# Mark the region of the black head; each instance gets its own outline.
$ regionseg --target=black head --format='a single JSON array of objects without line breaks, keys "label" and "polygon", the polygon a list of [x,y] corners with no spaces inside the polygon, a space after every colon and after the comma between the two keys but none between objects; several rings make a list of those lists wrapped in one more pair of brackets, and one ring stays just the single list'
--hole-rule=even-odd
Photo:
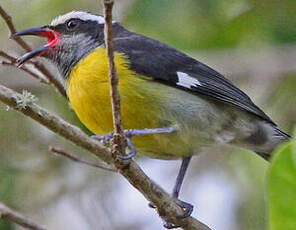
[{"label": "black head", "polygon": [[43,56],[53,61],[57,66],[62,75],[66,78],[68,75],[72,67],[82,58],[97,47],[104,44],[104,20],[103,16],[92,14],[80,11],[73,11],[56,18],[48,25],[29,29],[21,31],[13,35],[15,37],[25,35],[35,35],[47,38],[48,42],[47,44],[28,53],[19,59],[19,65],[36,56]]}]

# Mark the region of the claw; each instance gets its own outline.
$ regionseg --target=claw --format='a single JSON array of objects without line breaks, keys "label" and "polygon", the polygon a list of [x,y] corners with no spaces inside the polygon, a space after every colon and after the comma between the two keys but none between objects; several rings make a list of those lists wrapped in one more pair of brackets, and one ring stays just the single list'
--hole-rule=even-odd
[{"label": "claw", "polygon": [[126,155],[118,155],[117,157],[122,160],[129,160],[133,158],[136,154],[132,152],[131,152]]},{"label": "claw", "polygon": [[[181,218],[180,219],[188,217],[192,214],[194,206],[189,203],[179,200],[177,201],[179,206],[184,210],[184,214],[179,216],[177,216],[177,218]],[[154,204],[150,203],[148,203],[148,206],[151,208],[155,209],[157,207]]]},{"label": "claw", "polygon": [[181,226],[175,225],[169,222],[165,222],[163,225],[163,227],[165,227],[167,229],[173,229],[178,228]]},{"label": "claw", "polygon": [[149,202],[148,204],[148,208],[149,207],[153,209],[156,209],[156,207],[153,203]]},{"label": "claw", "polygon": [[136,149],[132,143],[130,138],[126,138],[128,149],[129,147],[130,152],[128,154],[124,155],[119,155],[118,158],[122,160],[127,160],[132,159],[135,155],[136,157]]},{"label": "claw", "polygon": [[[193,205],[192,205],[189,203],[182,201],[178,199],[177,202],[178,205],[184,210],[184,214],[176,217],[179,219],[181,219],[189,217],[192,214],[193,210]],[[175,225],[174,224],[169,222],[165,222],[163,226],[168,229],[180,228],[179,227],[181,226]]]},{"label": "claw", "polygon": [[[122,155],[118,156],[119,159],[124,160],[128,160],[132,158],[136,155],[136,149],[132,143],[131,138],[133,136],[130,136],[131,130],[125,130],[125,134],[126,132],[129,136],[126,137],[127,142],[127,146],[129,149],[130,150],[128,154],[124,155]],[[111,141],[113,137],[113,132],[111,132],[107,134],[102,136],[95,136],[97,135],[90,136],[93,138],[100,141],[102,144],[106,145],[110,144]]]},{"label": "claw", "polygon": [[189,217],[192,214],[194,206],[189,203],[179,200],[177,202],[180,207],[184,210],[184,214],[179,216],[176,217],[180,219],[181,219]]}]

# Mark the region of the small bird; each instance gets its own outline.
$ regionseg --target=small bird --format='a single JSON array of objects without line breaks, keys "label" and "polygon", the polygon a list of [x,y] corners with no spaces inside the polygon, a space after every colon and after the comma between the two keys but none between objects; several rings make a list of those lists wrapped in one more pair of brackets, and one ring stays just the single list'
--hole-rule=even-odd
[{"label": "small bird", "polygon": [[[151,38],[131,32],[123,27],[117,22],[112,22],[113,37],[114,59],[119,79],[119,89],[122,105],[122,122],[124,128],[136,130],[154,129],[161,128],[163,132],[146,135],[134,136],[133,142],[139,154],[155,158],[166,159],[183,159],[172,195],[185,211],[185,217],[190,215],[193,207],[188,203],[178,200],[180,188],[187,168],[192,156],[211,146],[219,144],[228,144],[245,148],[253,151],[267,160],[276,146],[280,143],[289,139],[289,135],[279,129],[275,123],[243,92],[222,75],[206,65],[183,53],[169,46]],[[104,17],[81,11],[73,11],[56,18],[48,25],[24,30],[14,34],[14,37],[25,35],[35,35],[48,38],[47,44],[28,53],[19,59],[19,65],[36,56],[44,57],[52,61],[57,67],[64,81],[68,98],[73,109],[83,124],[96,135],[103,135],[113,130],[112,119],[112,113],[109,90],[108,65],[104,41]],[[176,131],[172,132],[172,126]]]}]

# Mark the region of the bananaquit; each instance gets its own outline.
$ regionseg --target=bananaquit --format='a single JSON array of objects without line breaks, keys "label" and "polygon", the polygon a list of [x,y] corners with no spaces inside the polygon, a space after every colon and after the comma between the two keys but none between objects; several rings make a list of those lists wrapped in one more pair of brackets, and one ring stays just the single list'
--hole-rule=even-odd
[{"label": "bananaquit", "polygon": [[[115,62],[119,79],[119,88],[122,104],[122,122],[124,128],[138,130],[171,127],[175,127],[177,131],[158,134],[143,135],[134,137],[134,145],[139,153],[151,157],[165,159],[183,158],[182,163],[173,192],[173,197],[177,199],[182,182],[191,157],[207,147],[217,144],[229,144],[249,149],[255,152],[267,160],[275,147],[280,143],[289,139],[289,135],[280,130],[274,122],[259,108],[253,103],[249,97],[218,72],[177,50],[156,40],[131,32],[124,28],[118,22],[113,22],[113,41]],[[109,91],[108,68],[106,53],[104,43],[104,20],[102,16],[81,12],[74,11],[56,18],[48,25],[42,27],[29,29],[18,32],[13,36],[30,35],[35,35],[47,38],[49,43],[26,54],[19,61],[20,65],[34,56],[41,56],[49,59],[56,65],[64,80],[68,97],[72,107],[83,124],[96,135],[102,135],[113,131]],[[192,205],[179,200],[180,204],[190,216],[192,209]]]}]

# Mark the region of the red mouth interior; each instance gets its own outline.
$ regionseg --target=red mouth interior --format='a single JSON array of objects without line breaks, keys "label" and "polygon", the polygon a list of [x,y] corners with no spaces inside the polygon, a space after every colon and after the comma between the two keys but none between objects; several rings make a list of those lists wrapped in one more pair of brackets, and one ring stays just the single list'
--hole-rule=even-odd
[{"label": "red mouth interior", "polygon": [[38,33],[39,36],[46,37],[48,41],[48,44],[45,46],[51,47],[55,45],[58,41],[58,37],[59,37],[57,32],[52,30],[48,30],[50,31],[43,31]]},{"label": "red mouth interior", "polygon": [[30,59],[36,57],[34,56],[38,56],[49,55],[46,53],[50,51],[49,50],[48,48],[52,47],[58,42],[60,35],[59,33],[51,29],[47,27],[49,26],[45,26],[40,28],[38,27],[29,29],[18,32],[13,35],[15,37],[25,35],[36,35],[38,36],[47,38],[48,43],[45,45],[35,49],[25,54],[20,58],[17,61],[18,66],[20,66]]}]

